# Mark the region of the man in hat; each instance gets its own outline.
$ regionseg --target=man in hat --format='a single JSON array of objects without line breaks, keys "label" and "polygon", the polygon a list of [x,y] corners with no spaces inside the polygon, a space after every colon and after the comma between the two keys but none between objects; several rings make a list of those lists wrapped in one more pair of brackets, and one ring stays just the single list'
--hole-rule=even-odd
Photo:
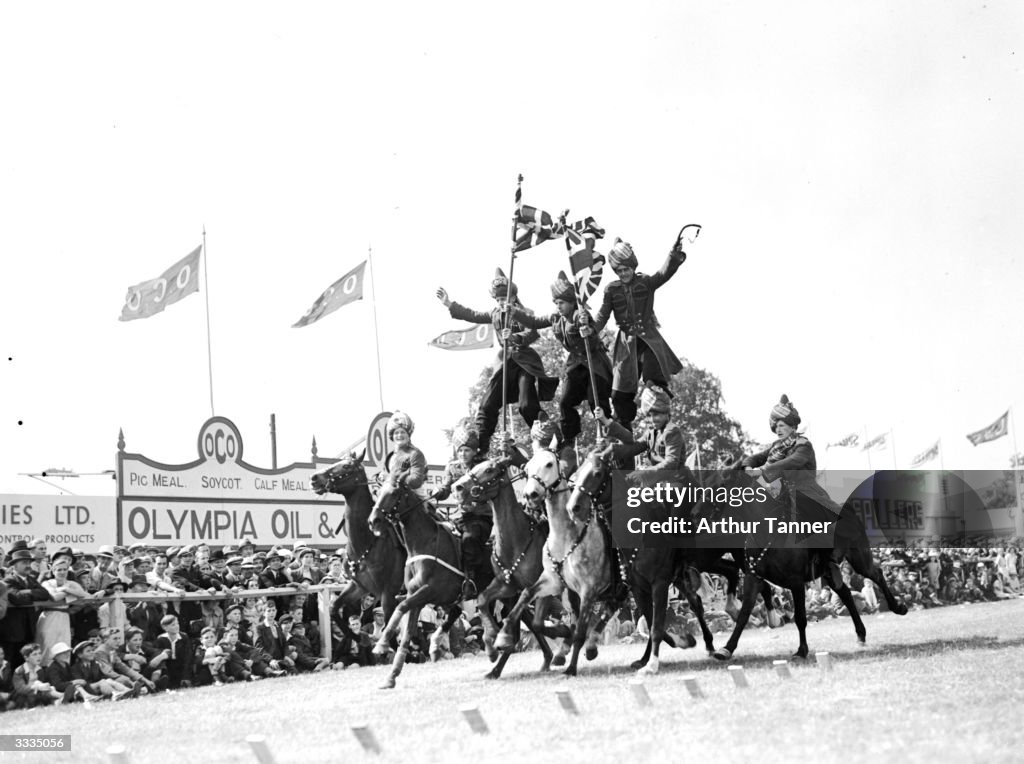
[{"label": "man in hat", "polygon": [[[491,438],[496,427],[503,400],[518,401],[518,411],[528,425],[532,425],[541,409],[540,402],[552,400],[559,381],[546,375],[540,355],[529,346],[539,338],[538,331],[525,327],[513,317],[512,310],[516,308],[525,311],[517,295],[517,287],[498,269],[490,287],[490,294],[498,303],[490,313],[473,310],[450,300],[445,288],[439,288],[436,293],[439,300],[447,307],[452,318],[480,324],[492,324],[500,344],[507,347],[507,354],[497,356],[505,361],[505,369],[498,360],[476,415],[476,426],[479,436],[479,452],[485,456],[489,453]],[[505,382],[504,397],[502,387],[503,378]]]},{"label": "man in hat", "polygon": [[[259,589],[272,589],[292,586],[292,582],[283,570],[283,559],[279,551],[273,550],[266,557],[267,567],[259,574]],[[289,598],[286,594],[269,600],[274,602],[277,610],[282,613],[286,611]]]},{"label": "man in hat", "polygon": [[654,292],[671,279],[686,258],[680,234],[661,268],[653,276],[637,272],[638,262],[630,244],[617,238],[609,254],[609,263],[618,279],[608,284],[603,292],[603,301],[594,322],[594,329],[599,333],[613,314],[618,327],[613,353],[614,368],[612,402],[616,420],[629,429],[637,412],[635,400],[636,393],[642,384],[656,384],[668,391],[671,376],[682,370],[682,364],[660,333],[660,325],[654,313]]},{"label": "man in hat", "polygon": [[[130,624],[141,631],[145,642],[153,643],[162,632],[161,619],[165,613],[159,602],[136,601],[128,603],[126,610],[127,619]],[[137,574],[131,578],[129,591],[134,594],[140,594],[150,591],[150,585],[146,576]]]},{"label": "man in hat", "polygon": [[[462,533],[463,568],[466,574],[480,589],[490,562],[485,549],[493,527],[493,513],[491,502],[496,495],[498,488],[496,484],[491,489],[476,496],[471,496],[459,505],[460,515],[457,525]],[[452,445],[458,457],[447,464],[439,487],[432,496],[442,501],[451,496],[452,486],[483,460],[478,453],[479,437],[467,419],[457,424],[452,433]]]},{"label": "man in hat", "polygon": [[49,570],[47,545],[45,539],[41,538],[34,538],[29,545],[33,554],[32,571],[36,578],[41,580],[47,576]]},{"label": "man in hat", "polygon": [[593,411],[596,406],[610,412],[609,400],[612,384],[612,364],[605,347],[591,327],[593,320],[586,308],[579,309],[576,288],[563,271],[558,273],[558,277],[550,287],[556,312],[548,316],[539,317],[517,309],[513,311],[514,318],[525,326],[534,329],[551,328],[555,337],[568,352],[562,397],[559,403],[561,432],[563,437],[563,446],[572,447],[583,426],[577,408],[585,399]]},{"label": "man in hat", "polygon": [[[630,452],[634,455],[645,454],[644,464],[639,468],[645,471],[678,472],[683,469],[685,457],[685,440],[680,427],[671,420],[670,398],[665,391],[655,387],[646,387],[641,396],[641,413],[649,419],[649,425],[642,437],[634,446],[625,448],[623,452]],[[650,481],[642,475],[640,481],[645,484]]]},{"label": "man in hat", "polygon": [[38,613],[32,604],[39,601],[49,601],[53,598],[32,573],[32,566],[35,558],[27,546],[18,546],[16,541],[10,556],[10,563],[4,583],[7,589],[7,610],[0,622],[0,645],[15,668],[22,662],[21,647],[34,640]]}]

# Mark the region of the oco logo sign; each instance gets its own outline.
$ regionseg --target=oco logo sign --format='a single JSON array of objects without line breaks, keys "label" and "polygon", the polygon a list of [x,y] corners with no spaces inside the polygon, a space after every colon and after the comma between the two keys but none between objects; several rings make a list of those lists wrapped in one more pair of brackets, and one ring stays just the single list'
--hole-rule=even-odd
[{"label": "oco logo sign", "polygon": [[242,441],[239,433],[231,421],[221,417],[214,417],[208,421],[200,433],[198,446],[200,458],[206,461],[215,461],[221,465],[229,461],[240,461],[242,454]]},{"label": "oco logo sign", "polygon": [[365,460],[369,465],[382,469],[388,452],[389,443],[387,437],[386,426],[393,412],[381,412],[372,421],[366,437],[366,455]]}]

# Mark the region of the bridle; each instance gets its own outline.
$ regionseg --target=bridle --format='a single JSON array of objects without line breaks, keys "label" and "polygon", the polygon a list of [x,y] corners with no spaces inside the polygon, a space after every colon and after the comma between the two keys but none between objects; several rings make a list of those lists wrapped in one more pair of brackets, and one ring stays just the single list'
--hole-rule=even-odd
[{"label": "bridle", "polygon": [[[541,488],[543,492],[540,498],[545,499],[553,495],[572,490],[572,483],[562,474],[561,470],[557,468],[558,458],[556,454],[550,450],[544,449],[554,457],[556,466],[556,479],[550,484],[545,482],[538,473],[530,474],[528,478],[536,482]],[[556,487],[562,484],[564,482],[567,487],[556,490]]]}]

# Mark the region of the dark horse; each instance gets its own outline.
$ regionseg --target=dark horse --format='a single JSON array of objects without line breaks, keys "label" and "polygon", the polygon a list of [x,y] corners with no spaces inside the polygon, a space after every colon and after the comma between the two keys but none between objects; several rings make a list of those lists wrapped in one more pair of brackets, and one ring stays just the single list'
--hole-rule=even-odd
[{"label": "dark horse", "polygon": [[[865,644],[866,631],[851,593],[841,574],[839,565],[845,558],[857,573],[873,581],[882,593],[891,611],[899,616],[907,613],[907,607],[895,600],[885,581],[881,568],[874,560],[862,521],[849,506],[844,506],[838,516],[822,506],[819,510],[837,523],[833,548],[793,548],[788,544],[757,549],[747,548],[731,550],[733,555],[749,574],[745,576],[743,603],[732,634],[725,647],[715,651],[714,656],[721,660],[731,660],[755,602],[760,587],[759,578],[792,591],[794,604],[794,620],[799,630],[799,647],[793,657],[807,658],[805,584],[820,574],[839,596],[852,618],[859,644]],[[752,517],[758,514],[784,519],[792,515],[790,497],[784,493],[778,500],[768,496],[765,502],[758,502],[739,508]],[[719,473],[720,484],[728,488],[756,488],[756,482],[734,465]]]},{"label": "dark horse", "polygon": [[425,605],[439,605],[447,610],[448,616],[442,630],[447,631],[458,616],[467,578],[460,566],[460,542],[450,531],[435,520],[424,506],[427,502],[402,483],[401,474],[383,485],[369,518],[369,528],[377,536],[385,534],[390,523],[398,530],[408,555],[405,565],[405,586],[408,596],[397,605],[373,650],[378,656],[387,653],[388,642],[401,623],[402,630],[391,671],[382,688],[393,688],[406,660],[411,639],[418,629],[419,613]]},{"label": "dark horse", "polygon": [[380,599],[386,620],[390,618],[396,607],[397,597],[403,586],[406,552],[393,532],[379,537],[370,532],[368,521],[374,504],[363,463],[364,452],[358,456],[353,452],[326,470],[313,475],[310,482],[316,494],[333,493],[342,494],[346,503],[344,521],[348,536],[346,570],[351,583],[339,593],[339,601],[344,605],[358,608],[360,601],[367,593]]},{"label": "dark horse", "polygon": [[[491,504],[494,513],[495,537],[491,560],[495,577],[479,595],[476,604],[484,629],[484,643],[491,661],[498,661],[486,678],[498,679],[515,646],[511,644],[499,653],[494,644],[498,627],[489,610],[490,604],[496,600],[516,599],[522,590],[536,582],[543,570],[543,549],[548,536],[547,519],[539,519],[526,512],[517,497],[508,470],[512,458],[502,457],[498,459],[485,459],[452,485],[463,503],[484,496],[494,495]],[[565,626],[550,628],[544,626],[544,614],[551,600],[543,598],[531,619],[524,614],[524,621],[533,633],[543,654],[542,671],[547,671],[552,664],[553,654],[544,637],[560,637],[566,640],[571,638],[571,631]]]}]

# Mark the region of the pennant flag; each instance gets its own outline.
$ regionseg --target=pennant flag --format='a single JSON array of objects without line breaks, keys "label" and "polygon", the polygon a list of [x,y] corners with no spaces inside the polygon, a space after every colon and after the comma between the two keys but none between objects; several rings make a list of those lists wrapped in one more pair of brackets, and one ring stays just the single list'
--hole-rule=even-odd
[{"label": "pennant flag", "polygon": [[596,240],[602,238],[605,232],[591,216],[578,221],[565,228],[566,245],[569,252],[570,265],[581,302],[586,303],[596,290],[601,280],[605,258],[594,250]]},{"label": "pennant flag", "polygon": [[119,321],[125,321],[147,318],[161,312],[169,305],[198,290],[199,257],[202,247],[200,246],[166,270],[159,278],[148,281],[129,287],[125,303]]},{"label": "pennant flag", "polygon": [[939,454],[940,442],[937,440],[933,446],[914,457],[912,461],[912,466],[917,467],[933,459],[937,458]]},{"label": "pennant flag", "polygon": [[465,329],[446,332],[430,341],[428,345],[446,350],[468,350],[483,349],[492,347],[494,342],[494,332],[492,324],[482,324],[471,326]]},{"label": "pennant flag", "polygon": [[320,295],[302,318],[291,327],[300,328],[311,324],[349,303],[362,299],[363,285],[366,260],[336,281],[324,292]]},{"label": "pennant flag", "polygon": [[966,436],[974,446],[1000,438],[1008,434],[1008,418],[1009,410],[1006,412],[993,423],[987,427],[975,432],[971,433]]},{"label": "pennant flag", "polygon": [[833,447],[853,447],[857,445],[859,441],[859,435],[856,433],[852,433],[834,443],[831,443],[826,446],[826,450]]},{"label": "pennant flag", "polygon": [[880,448],[886,445],[888,433],[883,433],[867,442],[860,450],[865,451],[875,448]]}]

